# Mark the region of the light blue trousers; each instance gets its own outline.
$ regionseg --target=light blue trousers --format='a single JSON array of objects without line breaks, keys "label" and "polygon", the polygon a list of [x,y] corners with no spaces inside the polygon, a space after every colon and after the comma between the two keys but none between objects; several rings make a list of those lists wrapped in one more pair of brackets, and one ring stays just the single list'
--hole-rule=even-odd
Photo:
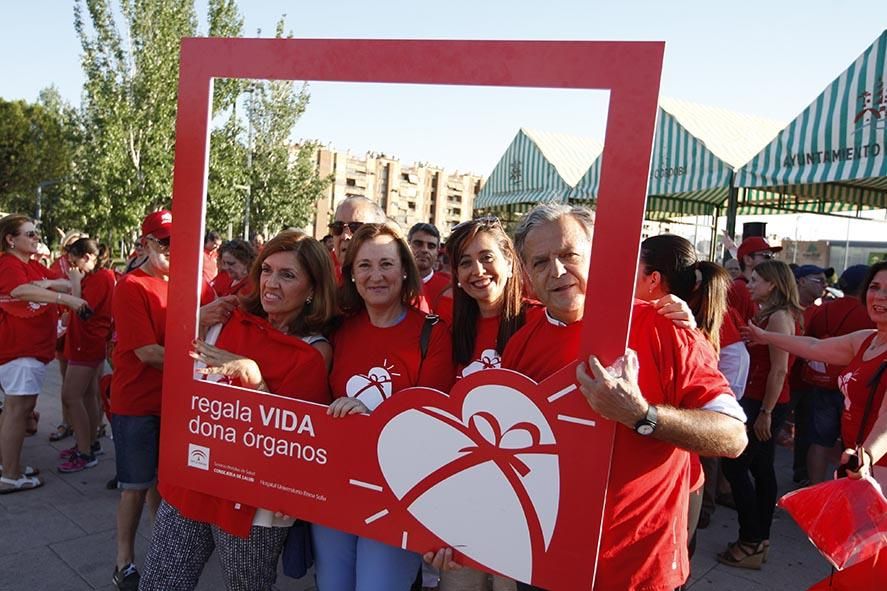
[{"label": "light blue trousers", "polygon": [[418,554],[376,541],[314,524],[311,528],[315,559],[315,569],[318,591],[408,591],[415,580],[422,560]]}]

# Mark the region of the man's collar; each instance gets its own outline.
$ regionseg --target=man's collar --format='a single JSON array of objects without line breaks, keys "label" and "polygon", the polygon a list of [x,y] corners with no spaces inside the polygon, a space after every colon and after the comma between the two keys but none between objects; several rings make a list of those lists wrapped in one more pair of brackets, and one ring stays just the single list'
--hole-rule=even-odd
[{"label": "man's collar", "polygon": [[547,308],[545,310],[545,316],[548,322],[553,325],[559,327],[565,327],[568,325],[561,321],[556,319],[552,316],[550,314]]},{"label": "man's collar", "polygon": [[434,274],[434,270],[432,269],[427,276],[423,277],[422,280],[423,283],[428,283],[431,279]]}]

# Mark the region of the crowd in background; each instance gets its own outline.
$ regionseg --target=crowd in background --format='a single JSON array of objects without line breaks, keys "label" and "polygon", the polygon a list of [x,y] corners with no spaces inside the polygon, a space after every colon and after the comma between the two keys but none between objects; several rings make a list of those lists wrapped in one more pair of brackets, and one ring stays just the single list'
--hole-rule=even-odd
[{"label": "crowd in background", "polygon": [[[692,243],[669,234],[648,238],[641,244],[628,352],[618,380],[592,356],[577,371],[579,390],[596,413],[618,423],[601,541],[597,589],[676,589],[685,584],[698,530],[706,528],[717,504],[737,510],[738,538],[716,557],[729,566],[758,569],[771,559],[770,528],[778,494],[774,463],[776,444],[794,446],[794,480],[800,487],[830,479],[836,466],[857,457],[854,478],[870,472],[882,480],[887,452],[887,425],[879,413],[887,382],[887,263],[850,266],[828,291],[834,269],[786,264],[763,237],[747,237],[723,266],[700,260]],[[205,234],[199,334],[190,351],[200,378],[327,404],[330,415],[346,422],[352,414],[369,413],[406,387],[425,386],[444,391],[472,372],[505,366],[541,382],[578,356],[594,222],[593,211],[545,203],[526,214],[512,234],[492,216],[454,226],[443,245],[439,229],[428,223],[415,224],[405,235],[372,200],[351,196],[338,206],[328,236],[319,241],[293,229],[265,239],[223,241],[216,231]],[[290,517],[157,481],[172,214],[161,210],[145,217],[136,249],[119,271],[110,264],[107,248],[84,234],[72,233],[61,242],[62,255],[48,265],[34,220],[16,214],[0,219],[0,382],[6,398],[0,421],[0,495],[42,487],[39,469],[22,462],[22,443],[38,418],[35,408],[48,362],[60,361],[64,421],[50,438],[73,441],[59,456],[58,472],[81,472],[98,464],[108,417],[115,447],[119,499],[114,584],[120,589],[194,589],[210,554],[219,552],[228,589],[270,589],[277,575],[279,554],[302,524]],[[444,591],[535,589],[529,584],[459,566],[448,547],[424,556],[315,523],[298,542],[312,545],[317,586],[321,591],[440,589]],[[144,506],[156,517],[152,539],[140,573],[133,543]]]}]

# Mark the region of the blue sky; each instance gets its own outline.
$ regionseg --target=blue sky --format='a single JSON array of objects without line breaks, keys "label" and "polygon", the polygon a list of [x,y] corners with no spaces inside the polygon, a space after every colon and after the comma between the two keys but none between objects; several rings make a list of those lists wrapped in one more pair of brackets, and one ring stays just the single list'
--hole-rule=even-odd
[{"label": "blue sky", "polygon": [[[268,34],[282,13],[295,37],[334,38],[398,38],[656,40],[667,41],[661,94],[788,122],[877,37],[886,25],[883,19],[866,17],[857,4],[825,0],[724,2],[716,1],[591,1],[549,0],[545,2],[486,0],[434,2],[418,0],[339,1],[241,0],[248,35],[260,28]],[[311,84],[312,102],[294,134],[357,152],[370,150],[487,175],[520,126],[602,138],[607,95],[593,92],[337,84]],[[0,55],[3,61],[0,98],[34,100],[40,89],[53,83],[70,102],[78,102],[82,80],[79,63],[80,48],[72,26],[72,3],[58,0],[5,1],[0,26]],[[198,14],[205,16],[205,1],[199,0]]]}]

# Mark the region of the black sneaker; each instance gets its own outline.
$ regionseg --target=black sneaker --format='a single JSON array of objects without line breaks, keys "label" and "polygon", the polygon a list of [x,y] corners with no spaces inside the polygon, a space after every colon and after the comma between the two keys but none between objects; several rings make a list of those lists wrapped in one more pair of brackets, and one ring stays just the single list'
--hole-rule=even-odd
[{"label": "black sneaker", "polygon": [[121,569],[115,568],[112,580],[116,588],[120,591],[138,591],[140,576],[134,564],[130,562]]}]

